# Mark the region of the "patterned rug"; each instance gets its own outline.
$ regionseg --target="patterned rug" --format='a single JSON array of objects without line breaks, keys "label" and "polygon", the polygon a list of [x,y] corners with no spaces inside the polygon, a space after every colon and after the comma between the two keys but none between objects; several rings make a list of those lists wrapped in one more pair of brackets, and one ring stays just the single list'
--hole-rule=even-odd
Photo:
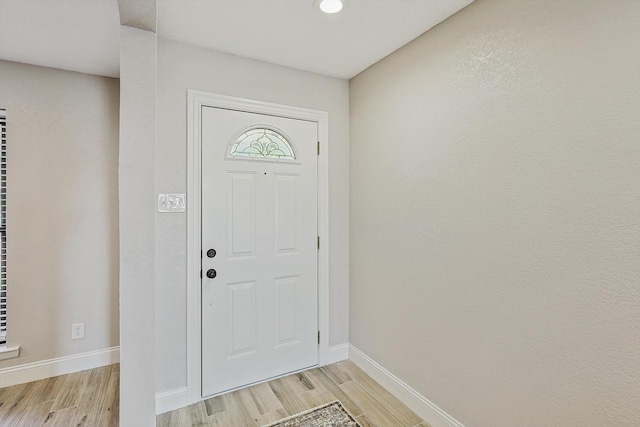
[{"label": "patterned rug", "polygon": [[304,412],[300,413],[288,418],[276,422],[263,427],[361,427],[343,407],[339,401],[335,401],[326,405]]}]

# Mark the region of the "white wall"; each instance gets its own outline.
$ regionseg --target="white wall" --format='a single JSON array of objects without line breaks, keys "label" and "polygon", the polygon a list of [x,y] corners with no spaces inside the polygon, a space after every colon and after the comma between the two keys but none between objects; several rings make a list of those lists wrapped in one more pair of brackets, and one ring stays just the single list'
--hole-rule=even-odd
[{"label": "white wall", "polygon": [[120,208],[120,307],[121,315],[120,392],[120,425],[140,427],[155,426],[155,270],[154,266],[155,238],[155,194],[156,98],[157,43],[155,33],[121,26],[120,54],[121,76],[119,186]]},{"label": "white wall", "polygon": [[[0,369],[8,367],[112,347],[119,344],[118,319],[118,197],[117,190],[119,81],[115,79],[10,62],[0,61],[0,108],[6,108],[8,120],[8,203],[7,207],[8,265],[8,344],[21,346],[20,357],[0,362]],[[85,323],[85,339],[71,341],[71,323]]]},{"label": "white wall", "polygon": [[[348,83],[343,80],[331,78],[225,54],[159,38],[158,43],[158,131],[156,153],[156,191],[186,193],[187,89],[195,89],[214,93],[329,111],[330,202],[330,346],[348,342],[348,273],[349,269],[348,212],[349,189],[348,184]],[[156,223],[156,391],[163,391],[176,389],[186,384],[186,216],[182,214],[156,214]]]},{"label": "white wall", "polygon": [[550,426],[637,426],[640,421],[640,64],[640,1],[551,0],[479,0],[353,79],[350,84],[351,170],[351,247],[350,342],[463,423],[475,427]]}]

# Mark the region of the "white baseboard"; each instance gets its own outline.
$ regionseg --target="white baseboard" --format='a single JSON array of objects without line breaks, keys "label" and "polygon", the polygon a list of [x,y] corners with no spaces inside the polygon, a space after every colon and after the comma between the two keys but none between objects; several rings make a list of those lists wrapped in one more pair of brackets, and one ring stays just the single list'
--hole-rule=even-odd
[{"label": "white baseboard", "polygon": [[113,347],[104,349],[36,362],[0,369],[0,387],[5,387],[39,380],[60,375],[72,373],[104,366],[119,362],[119,347]]},{"label": "white baseboard", "polygon": [[347,360],[349,357],[349,344],[347,343],[336,345],[328,348],[327,357],[324,364],[327,365],[339,362],[340,361]]},{"label": "white baseboard", "polygon": [[433,427],[464,427],[463,425],[400,379],[379,364],[361,351],[352,345],[349,345],[349,359],[353,362],[422,418]]},{"label": "white baseboard", "polygon": [[172,390],[156,393],[156,415],[171,411],[188,406],[192,403],[189,398],[189,394],[186,385]]}]

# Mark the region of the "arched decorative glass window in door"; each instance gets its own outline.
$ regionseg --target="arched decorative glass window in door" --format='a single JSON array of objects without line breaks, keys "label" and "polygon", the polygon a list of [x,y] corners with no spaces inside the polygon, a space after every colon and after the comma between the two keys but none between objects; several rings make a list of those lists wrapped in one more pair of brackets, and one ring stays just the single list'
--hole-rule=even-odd
[{"label": "arched decorative glass window in door", "polygon": [[242,132],[229,147],[228,158],[270,161],[276,161],[295,162],[297,158],[295,149],[293,144],[287,136],[282,132],[272,127],[260,126],[254,126]]}]

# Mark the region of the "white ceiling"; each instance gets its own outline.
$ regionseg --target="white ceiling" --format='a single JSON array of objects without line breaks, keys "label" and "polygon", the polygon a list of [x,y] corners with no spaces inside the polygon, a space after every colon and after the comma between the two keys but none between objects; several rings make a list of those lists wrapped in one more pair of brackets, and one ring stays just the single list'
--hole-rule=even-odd
[{"label": "white ceiling", "polygon": [[[164,37],[246,57],[336,77],[350,78],[467,5],[474,0],[349,0],[344,11],[336,15],[324,15],[314,7],[314,0],[158,0],[158,34]],[[0,0],[0,59],[113,77],[119,76],[119,20],[117,0]]]},{"label": "white ceiling", "polygon": [[314,7],[314,0],[158,0],[158,34],[164,37],[246,57],[336,77],[351,78],[472,2],[474,0],[349,0],[345,9],[337,15],[327,15],[320,12]]},{"label": "white ceiling", "polygon": [[0,0],[0,59],[80,72],[115,77],[119,76],[119,18],[116,0]]}]

